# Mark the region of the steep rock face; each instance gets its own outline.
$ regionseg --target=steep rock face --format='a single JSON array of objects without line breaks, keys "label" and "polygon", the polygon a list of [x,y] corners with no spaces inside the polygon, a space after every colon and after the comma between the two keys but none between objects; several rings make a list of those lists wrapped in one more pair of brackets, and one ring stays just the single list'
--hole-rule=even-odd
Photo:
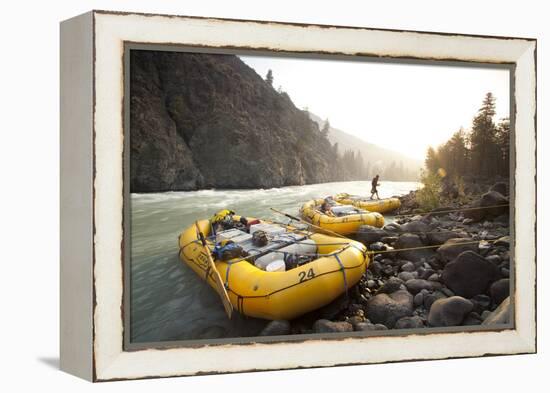
[{"label": "steep rock face", "polygon": [[202,188],[263,188],[336,181],[335,157],[329,141],[322,136],[316,123],[311,120],[307,113],[296,108],[288,96],[275,90],[236,56],[150,51],[131,51],[130,79],[130,180],[132,192],[147,192],[173,190],[192,190]]}]

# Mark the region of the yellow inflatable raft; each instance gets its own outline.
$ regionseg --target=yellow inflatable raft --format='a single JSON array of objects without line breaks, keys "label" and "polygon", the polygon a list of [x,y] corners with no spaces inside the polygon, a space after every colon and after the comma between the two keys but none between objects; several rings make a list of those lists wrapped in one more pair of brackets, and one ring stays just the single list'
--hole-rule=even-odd
[{"label": "yellow inflatable raft", "polygon": [[[300,210],[302,218],[316,226],[344,235],[348,235],[356,233],[361,225],[369,225],[381,228],[384,224],[384,219],[382,215],[376,212],[368,212],[338,216],[334,216],[323,213],[318,208],[326,201],[323,199],[315,199],[305,203]],[[335,211],[335,206],[332,206],[332,210]]]},{"label": "yellow inflatable raft", "polygon": [[[345,292],[359,281],[365,271],[369,261],[365,246],[358,242],[348,239],[337,238],[318,233],[303,231],[289,226],[261,221],[262,224],[268,223],[272,226],[278,226],[286,232],[294,235],[294,244],[307,241],[312,245],[318,258],[290,270],[269,272],[261,269],[248,257],[231,259],[227,261],[215,259],[214,263],[223,281],[234,309],[247,316],[272,320],[290,320],[327,304]],[[179,235],[179,257],[184,262],[212,287],[217,290],[212,270],[210,271],[206,253],[199,240],[195,224]],[[212,238],[210,220],[200,220],[197,225],[207,240],[208,247],[212,250],[216,239]],[[276,249],[263,255],[259,254],[255,258],[269,258],[272,253],[282,252]],[[237,221],[241,218],[234,215],[233,220]]]},{"label": "yellow inflatable raft", "polygon": [[362,209],[372,212],[385,213],[398,209],[401,205],[399,198],[386,198],[378,200],[370,200],[363,197],[355,196],[346,193],[336,194],[333,199],[340,204],[351,205],[356,207]]}]

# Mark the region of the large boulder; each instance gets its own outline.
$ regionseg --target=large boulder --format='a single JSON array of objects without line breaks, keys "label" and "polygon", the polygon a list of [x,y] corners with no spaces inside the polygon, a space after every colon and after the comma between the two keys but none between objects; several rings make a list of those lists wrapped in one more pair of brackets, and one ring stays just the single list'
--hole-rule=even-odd
[{"label": "large boulder", "polygon": [[459,255],[463,252],[468,251],[478,252],[478,243],[474,243],[472,238],[451,238],[445,242],[442,246],[437,249],[437,253],[439,254],[441,261],[448,262],[453,260]]},{"label": "large boulder", "polygon": [[491,286],[489,291],[494,304],[500,304],[509,296],[510,292],[510,280],[506,278],[494,282]]},{"label": "large boulder", "polygon": [[446,265],[442,273],[441,277],[446,286],[450,288],[455,294],[468,298],[472,298],[476,295],[485,293],[493,281],[497,278],[498,272],[498,268],[478,254],[472,251],[465,251],[454,260]]},{"label": "large boulder", "polygon": [[259,336],[270,336],[285,335],[290,334],[291,326],[289,321],[285,320],[273,320],[266,325],[264,329],[260,332]]},{"label": "large boulder", "polygon": [[377,323],[383,324],[389,328],[393,328],[395,324],[400,318],[412,315],[413,309],[413,296],[405,290],[399,290],[390,294],[378,294],[370,299],[367,304],[367,316],[369,320],[376,324]]},{"label": "large boulder", "polygon": [[388,237],[389,233],[379,228],[372,226],[368,225],[364,225],[359,227],[356,236],[358,240],[367,245],[373,243],[380,241],[384,237]]},{"label": "large boulder", "polygon": [[[420,261],[423,257],[426,261],[435,255],[435,252],[431,249],[422,248],[418,249],[410,250],[412,248],[425,247],[421,240],[419,236],[415,234],[406,233],[399,236],[399,238],[395,244],[395,248],[400,258],[415,262]],[[399,251],[399,249],[408,249],[403,251]]]},{"label": "large boulder", "polygon": [[324,319],[320,319],[315,322],[313,326],[314,332],[319,333],[345,332],[349,332],[353,331],[353,325],[350,323],[344,321],[340,322],[335,322]]},{"label": "large boulder", "polygon": [[466,316],[473,310],[473,304],[468,300],[459,296],[455,296],[438,300],[433,303],[430,309],[428,317],[428,324],[435,327],[456,326],[461,325]]},{"label": "large boulder", "polygon": [[511,322],[511,308],[512,308],[511,304],[510,297],[507,297],[499,306],[484,319],[482,325],[490,325],[507,324]]},{"label": "large boulder", "polygon": [[479,221],[485,218],[495,218],[505,213],[509,210],[509,206],[503,206],[509,203],[508,199],[503,195],[495,191],[490,191],[482,195],[482,197],[468,206],[469,210],[465,210],[463,214],[465,218],[469,218],[475,221]]}]

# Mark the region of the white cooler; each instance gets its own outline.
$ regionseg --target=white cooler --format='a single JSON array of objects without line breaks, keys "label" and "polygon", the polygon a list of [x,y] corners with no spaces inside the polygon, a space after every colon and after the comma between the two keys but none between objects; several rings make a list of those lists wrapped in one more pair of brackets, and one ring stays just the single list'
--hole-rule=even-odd
[{"label": "white cooler", "polygon": [[317,248],[316,244],[313,240],[309,239],[305,239],[298,243],[287,246],[269,253],[268,254],[258,258],[255,261],[255,266],[263,270],[267,270],[268,265],[275,262],[279,260],[283,260],[285,255],[283,252],[286,252],[290,254],[311,254],[315,253]]}]

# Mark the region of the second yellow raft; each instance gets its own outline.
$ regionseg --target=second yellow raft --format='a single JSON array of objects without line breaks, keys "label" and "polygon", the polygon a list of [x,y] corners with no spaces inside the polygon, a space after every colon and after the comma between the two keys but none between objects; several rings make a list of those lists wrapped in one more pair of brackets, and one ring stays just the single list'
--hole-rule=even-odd
[{"label": "second yellow raft", "polygon": [[374,212],[370,212],[346,215],[342,216],[331,216],[320,211],[319,208],[325,201],[324,199],[315,199],[305,203],[300,210],[302,218],[314,225],[324,229],[344,235],[351,235],[356,233],[361,225],[368,225],[380,228],[384,226],[384,218],[380,213]]}]

